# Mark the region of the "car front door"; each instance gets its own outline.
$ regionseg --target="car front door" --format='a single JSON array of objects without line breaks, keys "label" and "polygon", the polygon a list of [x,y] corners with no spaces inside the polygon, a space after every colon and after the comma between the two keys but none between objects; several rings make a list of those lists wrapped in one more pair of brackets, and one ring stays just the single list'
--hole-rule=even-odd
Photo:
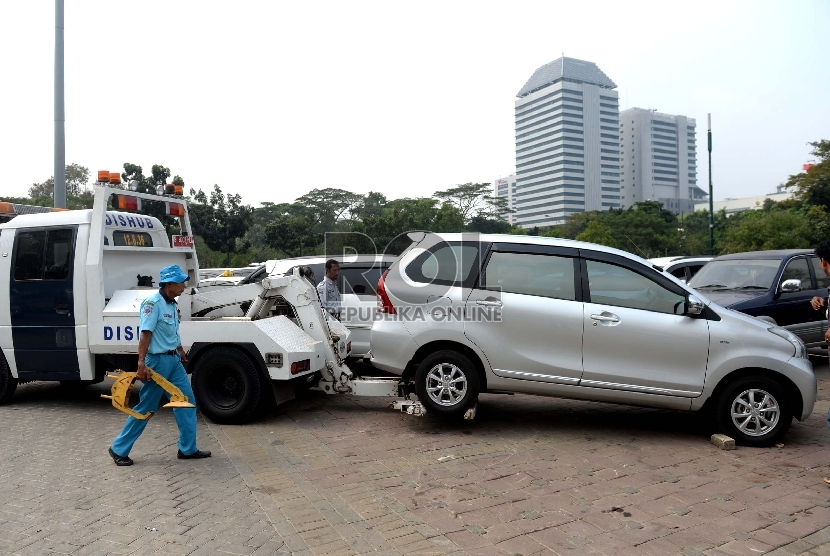
[{"label": "car front door", "polygon": [[[821,340],[821,322],[823,315],[818,311],[813,310],[810,302],[813,296],[817,294],[813,284],[807,256],[797,256],[788,261],[777,282],[774,286],[774,295],[769,314],[779,326],[785,327],[800,337],[807,343]],[[800,280],[802,290],[794,292],[783,292],[782,287],[786,280]]]},{"label": "car front door", "polygon": [[80,375],[75,333],[73,279],[75,228],[18,229],[14,244],[13,267],[9,289],[10,319],[16,364],[20,380],[65,380],[78,379]]},{"label": "car front door", "polygon": [[708,321],[683,315],[687,292],[662,275],[632,261],[612,255],[583,251],[583,283],[587,283],[584,313],[583,371],[581,386],[694,398],[702,392],[707,366],[709,346]]},{"label": "car front door", "polygon": [[494,374],[503,377],[524,380],[577,385],[582,374],[582,315],[581,286],[579,282],[577,249],[545,246],[494,243],[491,249],[478,286],[471,291],[466,303],[465,335],[478,346],[488,359]]}]

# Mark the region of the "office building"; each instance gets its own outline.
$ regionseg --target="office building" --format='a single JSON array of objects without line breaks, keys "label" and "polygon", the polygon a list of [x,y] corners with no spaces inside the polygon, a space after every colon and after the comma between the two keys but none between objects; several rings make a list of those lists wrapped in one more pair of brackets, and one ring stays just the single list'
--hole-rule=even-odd
[{"label": "office building", "polygon": [[515,105],[516,155],[516,192],[512,193],[513,222],[526,228],[562,224],[572,214],[594,210],[606,210],[620,206],[619,125],[618,95],[615,83],[592,62],[563,57],[537,69],[519,92]]},{"label": "office building", "polygon": [[[508,199],[507,200],[507,207],[513,209],[513,196],[516,190],[516,174],[511,174],[506,177],[495,180],[494,185],[494,196]],[[514,224],[514,213],[508,212],[503,215],[503,218],[511,224]]]},{"label": "office building", "polygon": [[696,121],[685,116],[665,114],[643,108],[632,108],[620,112],[621,166],[622,182],[621,187],[622,207],[629,207],[640,201],[651,200],[663,203],[664,207],[676,214],[693,213],[695,203],[700,203],[708,194],[697,185],[696,144]]}]

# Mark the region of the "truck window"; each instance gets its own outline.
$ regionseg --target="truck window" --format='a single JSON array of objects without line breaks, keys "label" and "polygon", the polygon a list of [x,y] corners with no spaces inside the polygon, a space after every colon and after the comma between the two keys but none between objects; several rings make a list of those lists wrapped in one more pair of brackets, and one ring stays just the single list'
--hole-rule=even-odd
[{"label": "truck window", "polygon": [[73,230],[69,229],[46,230],[20,232],[17,239],[17,246],[14,264],[14,277],[15,281],[38,280],[65,280],[69,277],[72,260]]}]

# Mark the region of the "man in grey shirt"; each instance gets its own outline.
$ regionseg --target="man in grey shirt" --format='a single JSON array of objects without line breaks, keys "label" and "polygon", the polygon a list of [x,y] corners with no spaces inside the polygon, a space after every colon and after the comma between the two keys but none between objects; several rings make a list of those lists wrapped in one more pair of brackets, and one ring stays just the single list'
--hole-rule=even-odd
[{"label": "man in grey shirt", "polygon": [[321,282],[317,285],[317,290],[320,301],[323,308],[336,319],[340,320],[341,304],[341,299],[337,284],[337,280],[340,268],[338,261],[330,258],[325,264],[325,276]]}]

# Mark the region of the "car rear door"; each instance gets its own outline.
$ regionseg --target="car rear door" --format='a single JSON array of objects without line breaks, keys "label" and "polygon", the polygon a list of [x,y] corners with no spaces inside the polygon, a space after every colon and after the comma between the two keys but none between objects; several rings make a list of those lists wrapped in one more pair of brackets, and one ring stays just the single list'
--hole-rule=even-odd
[{"label": "car rear door", "polygon": [[578,269],[578,253],[576,249],[550,246],[494,243],[491,248],[479,282],[471,291],[466,303],[465,334],[487,357],[494,374],[506,378],[562,384],[577,385],[582,374],[582,343],[583,311]]}]

